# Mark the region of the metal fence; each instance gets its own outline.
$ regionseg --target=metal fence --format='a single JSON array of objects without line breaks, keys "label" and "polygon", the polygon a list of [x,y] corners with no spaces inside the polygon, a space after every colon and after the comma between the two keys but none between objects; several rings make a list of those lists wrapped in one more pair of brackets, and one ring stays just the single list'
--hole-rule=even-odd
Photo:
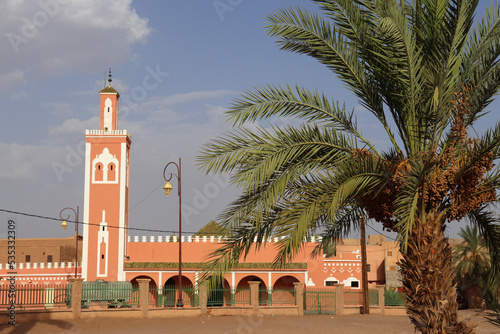
[{"label": "metal fence", "polygon": [[122,308],[139,307],[139,291],[138,286],[134,286],[130,284],[112,284],[106,285],[99,283],[84,282],[87,283],[82,286],[82,308]]},{"label": "metal fence", "polygon": [[259,305],[263,306],[284,305],[296,305],[296,295],[294,289],[277,289],[269,290],[261,289],[259,292]]},{"label": "metal fence", "polygon": [[394,291],[385,291],[384,297],[385,299],[385,306],[404,306],[405,304],[406,294],[402,292]]},{"label": "metal fence", "polygon": [[304,292],[304,314],[336,314],[336,294],[335,290],[327,288],[307,288]]},{"label": "metal fence", "polygon": [[[363,304],[363,294],[362,290],[358,290],[360,291],[344,291],[344,306],[362,306]],[[369,305],[372,306],[378,306],[378,291],[376,290],[369,290],[368,295],[369,301]]]},{"label": "metal fence", "polygon": [[[24,284],[26,285],[15,284],[15,305],[17,309],[38,308],[56,308],[69,307],[69,288],[67,284]],[[10,285],[2,285],[0,288],[0,308],[9,308],[11,301],[9,294],[11,288]]]},{"label": "metal fence", "polygon": [[208,307],[227,306],[247,306],[251,305],[251,294],[249,288],[236,289],[226,288],[216,288],[212,289],[209,289],[208,293],[207,304]]},{"label": "metal fence", "polygon": [[162,290],[161,286],[159,289],[154,288],[150,288],[149,300],[149,304],[158,307],[173,307],[177,306],[188,307],[198,307],[199,303],[198,295],[198,291],[192,286],[184,286],[180,287],[170,286],[165,286]]}]

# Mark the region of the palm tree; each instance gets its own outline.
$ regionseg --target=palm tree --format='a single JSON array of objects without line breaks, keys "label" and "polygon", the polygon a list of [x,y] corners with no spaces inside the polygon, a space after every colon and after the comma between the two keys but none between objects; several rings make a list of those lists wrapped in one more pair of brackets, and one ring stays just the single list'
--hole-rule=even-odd
[{"label": "palm tree", "polygon": [[[222,274],[249,252],[254,241],[260,246],[271,235],[287,237],[279,242],[276,266],[294,258],[306,236],[319,232],[323,238],[316,252],[358,227],[361,213],[381,223],[384,228],[398,233],[403,257],[401,264],[402,283],[407,293],[407,312],[416,329],[424,333],[470,333],[473,329],[457,319],[457,306],[451,250],[445,232],[447,225],[465,218],[478,227],[490,251],[494,272],[499,273],[500,235],[492,212],[500,182],[500,169],[492,164],[500,155],[500,122],[479,136],[474,128],[499,89],[500,13],[495,3],[475,28],[471,29],[478,0],[417,0],[402,2],[391,0],[338,0],[334,1],[313,1],[321,7],[323,15],[300,9],[283,9],[268,17],[267,33],[277,38],[281,49],[311,56],[331,70],[355,95],[362,106],[377,118],[391,144],[389,148],[379,148],[358,129],[353,112],[319,92],[297,87],[268,85],[246,92],[234,103],[226,114],[235,131],[206,143],[199,157],[200,166],[208,173],[231,173],[233,182],[243,193],[221,215],[221,222],[234,232],[214,255],[208,271]],[[277,117],[297,119],[301,124],[267,128],[263,121],[271,121]]]},{"label": "palm tree", "polygon": [[488,275],[490,264],[487,247],[485,246],[483,238],[479,234],[478,226],[467,226],[457,234],[463,239],[462,243],[455,246],[453,250],[454,254],[454,258],[455,270],[458,282],[466,289],[466,295],[468,302],[470,308],[480,308],[483,304],[481,296],[481,290],[486,284],[485,279]]}]

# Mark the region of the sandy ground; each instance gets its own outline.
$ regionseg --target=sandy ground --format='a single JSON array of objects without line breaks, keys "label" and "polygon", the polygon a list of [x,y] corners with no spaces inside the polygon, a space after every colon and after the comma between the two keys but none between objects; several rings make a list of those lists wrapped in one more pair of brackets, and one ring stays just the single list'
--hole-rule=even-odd
[{"label": "sandy ground", "polygon": [[[98,319],[88,319],[71,322],[62,321],[30,322],[19,324],[15,327],[6,325],[0,327],[0,333],[38,333],[65,334],[96,333],[118,333],[122,334],[133,333],[166,333],[241,334],[262,333],[285,334],[306,333],[330,333],[405,334],[415,333],[413,327],[406,316],[360,315],[337,316],[323,315],[311,315],[302,317],[294,316],[252,316],[248,317],[226,316],[222,317],[204,316],[188,318],[154,319],[120,319],[116,318]],[[461,310],[458,315],[479,325],[477,330],[478,334],[500,333],[500,327],[496,327],[490,324],[483,318],[484,314],[470,310]]]}]

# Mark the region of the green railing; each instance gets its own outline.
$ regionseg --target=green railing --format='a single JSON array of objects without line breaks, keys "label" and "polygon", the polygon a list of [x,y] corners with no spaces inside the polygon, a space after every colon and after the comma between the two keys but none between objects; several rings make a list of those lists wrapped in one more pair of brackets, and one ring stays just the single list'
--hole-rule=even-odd
[{"label": "green railing", "polygon": [[[362,290],[358,290],[360,291],[344,291],[344,306],[362,306],[363,304],[363,294]],[[376,290],[369,290],[368,295],[369,301],[369,305],[372,306],[378,306],[378,291]]]},{"label": "green railing", "polygon": [[386,290],[384,295],[385,299],[385,306],[404,306],[405,304],[406,294],[402,292],[394,291],[388,291]]},{"label": "green railing", "polygon": [[333,289],[329,288],[308,288],[304,291],[304,314],[336,314],[336,293]]},{"label": "green railing", "polygon": [[363,300],[362,291],[344,291],[344,306],[359,306],[363,304]]},{"label": "green railing", "polygon": [[238,289],[224,288],[217,289],[209,289],[207,299],[207,307],[234,306],[247,306],[251,305],[251,294],[249,288]]},{"label": "green railing", "polygon": [[294,289],[276,289],[270,290],[260,289],[259,292],[259,305],[263,306],[284,305],[296,305],[296,295]]},{"label": "green railing", "polygon": [[179,288],[174,286],[165,286],[164,288],[156,289],[150,289],[149,300],[149,305],[157,307],[175,307],[180,304],[184,307],[199,307],[198,291],[192,286],[183,286]]},{"label": "green railing", "polygon": [[126,284],[108,284],[88,282],[84,282],[82,289],[82,308],[123,308],[138,307],[139,294],[139,290],[138,286],[133,286],[128,282],[123,282]]},{"label": "green railing", "polygon": [[[17,284],[15,286],[15,305],[16,309],[39,308],[60,308],[69,306],[69,293],[67,284],[36,284],[38,285],[30,284],[23,285]],[[10,285],[6,284],[0,287],[0,309],[11,307],[11,300],[9,296]]]},{"label": "green railing", "polygon": [[379,303],[379,291],[377,290],[369,290],[369,305],[372,306],[380,306]]}]

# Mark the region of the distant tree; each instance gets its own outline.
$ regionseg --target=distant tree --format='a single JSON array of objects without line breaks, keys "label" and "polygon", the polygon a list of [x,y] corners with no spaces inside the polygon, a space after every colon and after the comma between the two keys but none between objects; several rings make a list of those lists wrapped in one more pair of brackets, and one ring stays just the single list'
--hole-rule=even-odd
[{"label": "distant tree", "polygon": [[470,308],[479,308],[484,307],[481,292],[487,283],[487,277],[491,266],[488,249],[483,237],[479,234],[479,230],[477,226],[467,226],[457,234],[464,240],[461,244],[455,246],[454,251],[454,262],[457,279],[461,286],[465,288],[466,296]]}]

